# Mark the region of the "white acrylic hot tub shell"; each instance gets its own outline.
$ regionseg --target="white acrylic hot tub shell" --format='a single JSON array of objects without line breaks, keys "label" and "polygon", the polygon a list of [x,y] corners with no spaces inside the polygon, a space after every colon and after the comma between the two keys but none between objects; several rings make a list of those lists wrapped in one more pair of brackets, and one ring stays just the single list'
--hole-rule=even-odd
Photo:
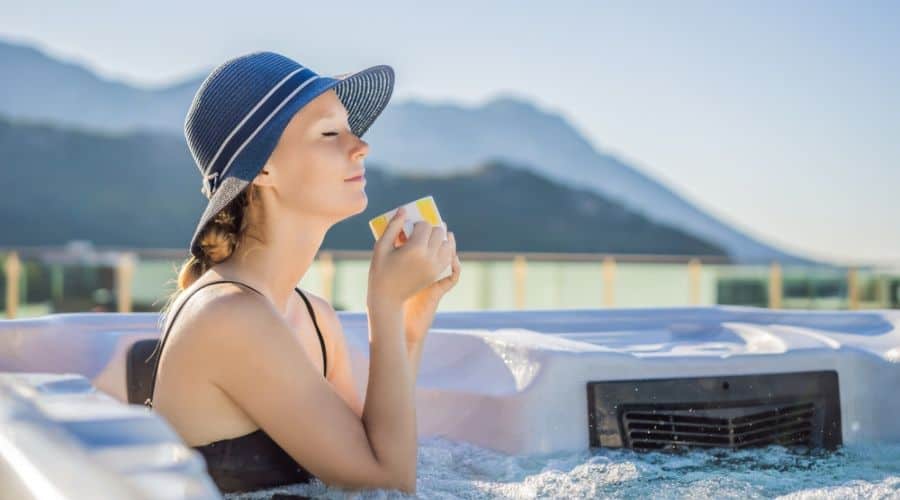
[{"label": "white acrylic hot tub shell", "polygon": [[[900,383],[900,311],[783,311],[738,307],[452,312],[439,313],[428,336],[417,382],[417,411],[420,436],[443,436],[510,453],[535,453],[588,448],[586,382],[593,381],[833,370],[839,373],[843,442],[900,441],[900,399],[893,394]],[[158,336],[156,313],[76,313],[0,322],[0,371],[74,373],[87,377],[98,388],[125,402],[125,352],[134,341]],[[339,313],[350,347],[357,387],[364,393],[368,368],[368,333],[365,313]]]}]

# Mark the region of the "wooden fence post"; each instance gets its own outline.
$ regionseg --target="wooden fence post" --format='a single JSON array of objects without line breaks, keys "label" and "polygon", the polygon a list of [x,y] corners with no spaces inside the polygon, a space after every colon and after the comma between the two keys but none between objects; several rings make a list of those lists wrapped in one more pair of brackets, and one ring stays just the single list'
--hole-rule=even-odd
[{"label": "wooden fence post", "polygon": [[526,289],[526,281],[527,267],[526,258],[522,255],[516,255],[513,262],[515,281],[515,305],[517,309],[524,309],[525,305]]},{"label": "wooden fence post", "polygon": [[21,262],[16,252],[10,252],[5,260],[6,288],[6,314],[7,318],[12,319],[16,318],[19,302],[19,287],[21,268]]},{"label": "wooden fence post", "polygon": [[614,258],[610,256],[606,256],[602,262],[603,285],[602,294],[602,303],[604,307],[614,307],[615,303],[615,285],[616,263]]},{"label": "wooden fence post", "polygon": [[848,306],[850,310],[858,310],[860,306],[859,301],[858,273],[856,268],[850,267],[847,273],[848,297]]},{"label": "wooden fence post", "polygon": [[689,301],[690,305],[699,305],[701,300],[700,298],[701,292],[701,274],[702,266],[700,260],[696,258],[691,258],[688,263],[689,287]]},{"label": "wooden fence post", "polygon": [[137,259],[136,253],[131,252],[123,252],[119,257],[116,269],[115,278],[115,283],[117,302],[117,311],[121,313],[131,313],[133,308],[132,299],[133,277]]},{"label": "wooden fence post", "polygon": [[780,309],[782,306],[782,292],[783,288],[782,279],[782,270],[779,262],[773,261],[770,266],[769,281],[769,294],[768,307],[772,309]]}]

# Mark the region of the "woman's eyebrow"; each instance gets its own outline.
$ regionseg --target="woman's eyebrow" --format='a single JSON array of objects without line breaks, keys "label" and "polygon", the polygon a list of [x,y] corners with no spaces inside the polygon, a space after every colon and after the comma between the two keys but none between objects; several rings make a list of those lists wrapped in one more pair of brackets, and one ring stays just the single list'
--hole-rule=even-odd
[{"label": "woman's eyebrow", "polygon": [[344,113],[334,112],[335,113],[330,113],[323,116],[316,120],[317,122],[320,121],[329,119],[342,117],[349,118],[347,113],[345,111]]}]

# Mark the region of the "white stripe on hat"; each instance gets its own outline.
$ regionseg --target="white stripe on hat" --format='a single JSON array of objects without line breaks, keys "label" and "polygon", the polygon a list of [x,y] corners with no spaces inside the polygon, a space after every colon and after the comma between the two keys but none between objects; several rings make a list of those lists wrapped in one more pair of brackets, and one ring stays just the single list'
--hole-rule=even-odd
[{"label": "white stripe on hat", "polygon": [[235,134],[264,103],[270,96],[274,93],[287,81],[293,76],[306,68],[303,65],[291,72],[281,80],[265,95],[260,99],[257,103],[233,129],[224,140],[213,157],[206,166],[206,170],[213,166],[225,147]]},{"label": "white stripe on hat", "polygon": [[283,107],[301,90],[311,82],[319,78],[320,76],[316,75],[307,79],[285,98],[283,100],[260,124],[254,131],[234,153],[229,160],[223,169],[220,178],[224,178],[228,169],[236,158],[245,147],[282,107]]}]

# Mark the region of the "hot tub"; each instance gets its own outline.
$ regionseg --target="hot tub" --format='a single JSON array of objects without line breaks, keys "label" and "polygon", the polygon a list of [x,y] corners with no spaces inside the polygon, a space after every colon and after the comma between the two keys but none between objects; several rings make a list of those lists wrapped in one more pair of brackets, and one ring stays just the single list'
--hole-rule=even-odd
[{"label": "hot tub", "polygon": [[[417,409],[419,438],[451,440],[510,455],[547,454],[605,448],[745,447],[755,445],[800,443],[832,449],[843,444],[900,443],[900,398],[886,397],[900,382],[900,311],[781,311],[741,307],[703,307],[693,308],[439,312],[427,339],[417,383]],[[54,403],[56,410],[34,413],[34,417],[60,422],[58,435],[75,435],[66,446],[77,448],[84,444],[65,420],[92,413],[91,406],[101,400],[106,411],[125,422],[127,412],[144,410],[127,403],[141,381],[128,381],[127,359],[134,345],[159,337],[157,313],[76,313],[0,322],[0,372],[7,372],[3,400],[12,401],[11,381],[17,381],[20,406],[24,386],[41,387],[40,377],[63,374],[65,383],[80,388]],[[349,346],[358,389],[364,398],[368,366],[368,334],[365,313],[339,312]],[[186,458],[177,468],[184,477],[172,481],[199,485],[190,494],[209,495],[195,461]],[[131,435],[154,435],[164,441],[173,436],[158,429],[169,428],[161,418],[144,412],[144,416],[160,426],[136,422]],[[11,443],[7,424],[0,427],[0,442],[24,456],[42,452],[29,442]],[[175,469],[150,459],[144,473],[136,466],[130,469],[138,479],[128,480],[126,471],[110,472],[136,488],[147,471]],[[101,426],[93,436],[105,442],[128,441],[120,431],[103,438]],[[92,459],[98,470],[111,470],[101,459]],[[188,494],[186,488],[172,487],[173,495]],[[58,464],[46,474],[63,475]],[[84,461],[69,464],[79,471]]]}]

